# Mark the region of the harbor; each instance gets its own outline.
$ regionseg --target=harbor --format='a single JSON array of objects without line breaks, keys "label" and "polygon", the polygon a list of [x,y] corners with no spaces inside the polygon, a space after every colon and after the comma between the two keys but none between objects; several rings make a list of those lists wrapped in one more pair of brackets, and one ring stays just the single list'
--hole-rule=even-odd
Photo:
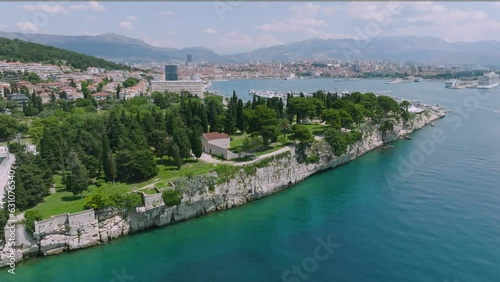
[{"label": "harbor", "polygon": [[461,89],[468,88],[475,89],[473,88],[480,89],[490,89],[494,88],[498,86],[500,81],[499,75],[492,71],[486,73],[477,80],[468,80],[450,79],[445,82],[445,88],[454,89]]}]

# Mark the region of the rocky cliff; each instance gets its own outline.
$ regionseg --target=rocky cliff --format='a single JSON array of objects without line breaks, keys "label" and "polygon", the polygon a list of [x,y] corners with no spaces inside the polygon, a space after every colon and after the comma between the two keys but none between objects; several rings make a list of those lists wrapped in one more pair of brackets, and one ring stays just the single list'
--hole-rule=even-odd
[{"label": "rocky cliff", "polygon": [[[228,181],[221,182],[210,188],[202,180],[197,188],[183,195],[182,201],[178,206],[166,207],[160,193],[153,195],[142,194],[144,206],[131,211],[108,210],[96,212],[91,210],[73,214],[60,215],[44,221],[36,222],[33,237],[26,231],[22,223],[15,224],[15,236],[11,236],[10,228],[5,231],[7,240],[12,237],[16,238],[13,248],[6,245],[0,253],[0,267],[8,266],[11,261],[20,261],[24,258],[35,255],[49,255],[71,250],[97,245],[122,236],[149,228],[163,226],[200,216],[214,211],[232,208],[277,192],[287,188],[318,172],[345,164],[374,149],[423,127],[434,120],[445,116],[445,112],[437,108],[429,108],[424,112],[417,115],[408,122],[396,122],[392,130],[383,133],[377,125],[364,127],[362,140],[348,148],[347,152],[340,156],[334,156],[328,143],[323,140],[316,140],[312,146],[305,151],[294,148],[288,152],[262,160],[260,165],[254,165],[242,168],[231,176]],[[304,157],[315,155],[315,162],[305,162]]]}]

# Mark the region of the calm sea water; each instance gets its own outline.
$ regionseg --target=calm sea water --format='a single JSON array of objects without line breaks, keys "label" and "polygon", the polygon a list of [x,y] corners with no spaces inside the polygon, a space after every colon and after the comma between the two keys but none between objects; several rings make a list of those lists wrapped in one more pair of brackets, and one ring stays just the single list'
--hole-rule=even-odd
[{"label": "calm sea water", "polygon": [[[413,281],[460,282],[465,281],[500,282],[500,112],[500,88],[486,93],[470,89],[456,90],[444,89],[444,82],[428,82],[388,85],[383,80],[338,82],[329,79],[287,81],[257,80],[220,82],[213,85],[214,89],[231,93],[233,89],[246,96],[248,89],[270,89],[293,90],[312,91],[322,88],[355,91],[392,91],[392,95],[416,99],[431,104],[439,104],[449,109],[465,104],[463,113],[456,111],[444,119],[413,134],[413,141],[396,141],[393,148],[376,150],[345,166],[316,175],[287,191],[228,211],[219,212],[190,221],[121,238],[105,245],[50,257],[32,259],[18,265],[16,275],[7,274],[6,269],[0,270],[0,281],[152,281],[365,281],[388,282]],[[334,244],[329,254],[322,246],[328,241]]]}]

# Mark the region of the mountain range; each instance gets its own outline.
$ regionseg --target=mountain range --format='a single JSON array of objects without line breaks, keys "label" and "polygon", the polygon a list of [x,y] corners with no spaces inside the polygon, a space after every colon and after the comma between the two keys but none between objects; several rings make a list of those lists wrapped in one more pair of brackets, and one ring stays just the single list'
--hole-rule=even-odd
[{"label": "mountain range", "polygon": [[448,42],[444,40],[432,37],[401,36],[387,37],[377,37],[366,40],[340,39],[312,39],[265,48],[259,49],[249,52],[227,55],[220,55],[205,47],[175,48],[155,47],[140,40],[117,34],[110,33],[92,36],[77,36],[0,32],[0,37],[13,39],[15,38],[31,42],[52,46],[117,62],[139,63],[150,62],[164,63],[171,62],[185,62],[187,54],[191,54],[195,62],[206,61],[226,63],[233,62],[243,62],[261,60],[289,61],[301,59],[314,59],[333,58],[345,61],[352,60],[368,60],[413,61],[423,63],[443,64],[447,63],[452,64],[500,65],[500,42],[496,41],[462,42]]}]

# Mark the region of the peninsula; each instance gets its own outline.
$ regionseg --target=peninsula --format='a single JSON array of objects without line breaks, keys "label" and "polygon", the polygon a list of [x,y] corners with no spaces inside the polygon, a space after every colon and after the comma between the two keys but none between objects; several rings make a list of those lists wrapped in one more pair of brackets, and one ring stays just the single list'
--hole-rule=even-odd
[{"label": "peninsula", "polygon": [[[319,91],[311,97],[287,97],[286,104],[278,98],[262,99],[254,96],[254,101],[243,105],[242,120],[238,120],[238,105],[242,104],[235,94],[230,98],[222,111],[226,116],[225,123],[218,125],[216,120],[209,122],[209,128],[219,128],[231,138],[230,155],[237,157],[233,160],[221,160],[219,156],[208,153],[204,143],[199,155],[210,168],[194,171],[194,166],[183,175],[169,179],[155,178],[149,185],[129,191],[115,181],[128,182],[127,177],[136,177],[140,180],[152,177],[158,173],[158,167],[148,165],[148,160],[154,158],[153,153],[161,150],[162,143],[152,143],[153,151],[132,149],[129,143],[135,135],[132,131],[141,132],[147,145],[148,131],[143,127],[157,118],[165,125],[166,136],[173,136],[173,141],[164,154],[171,157],[179,169],[187,159],[180,156],[176,138],[190,144],[189,136],[179,137],[175,128],[186,126],[185,116],[193,113],[191,121],[198,121],[198,111],[186,110],[204,104],[211,108],[215,107],[213,98],[207,98],[199,105],[200,99],[189,95],[180,97],[180,108],[172,108],[164,102],[165,94],[156,94],[155,103],[158,107],[146,108],[140,115],[136,107],[131,110],[118,107],[109,111],[103,119],[95,119],[90,116],[70,116],[51,127],[54,132],[64,129],[70,132],[78,132],[80,136],[90,129],[87,125],[94,123],[92,128],[106,127],[114,123],[111,128],[119,131],[103,131],[103,138],[115,141],[97,145],[108,149],[107,158],[101,163],[104,176],[89,178],[93,186],[92,191],[87,194],[81,211],[40,216],[38,209],[43,209],[44,202],[9,221],[4,231],[6,244],[1,248],[0,266],[4,267],[32,256],[51,255],[101,244],[126,235],[150,228],[168,225],[220,210],[229,209],[289,188],[316,173],[345,164],[370,151],[411,133],[445,116],[447,112],[438,106],[432,106],[371,94],[356,93],[341,95]],[[92,173],[88,163],[83,163],[75,152],[68,150],[68,170],[72,171],[67,183],[85,167],[85,172]],[[17,155],[21,166],[34,162],[37,157],[26,155],[22,152]],[[128,149],[136,160],[140,159],[141,167],[130,166],[124,154]],[[197,155],[197,138],[190,148],[190,153]],[[41,158],[56,155],[42,148]],[[44,131],[40,143],[49,140],[49,134]],[[84,196],[83,191],[77,190],[75,201]],[[58,159],[52,159],[53,163],[48,165],[60,166]],[[114,166],[127,172],[113,172]],[[92,142],[90,134],[85,143]],[[240,125],[245,131],[238,133]],[[200,132],[204,131],[202,126],[198,124]],[[56,174],[54,180],[62,177]],[[9,238],[16,239],[9,243]]]}]

